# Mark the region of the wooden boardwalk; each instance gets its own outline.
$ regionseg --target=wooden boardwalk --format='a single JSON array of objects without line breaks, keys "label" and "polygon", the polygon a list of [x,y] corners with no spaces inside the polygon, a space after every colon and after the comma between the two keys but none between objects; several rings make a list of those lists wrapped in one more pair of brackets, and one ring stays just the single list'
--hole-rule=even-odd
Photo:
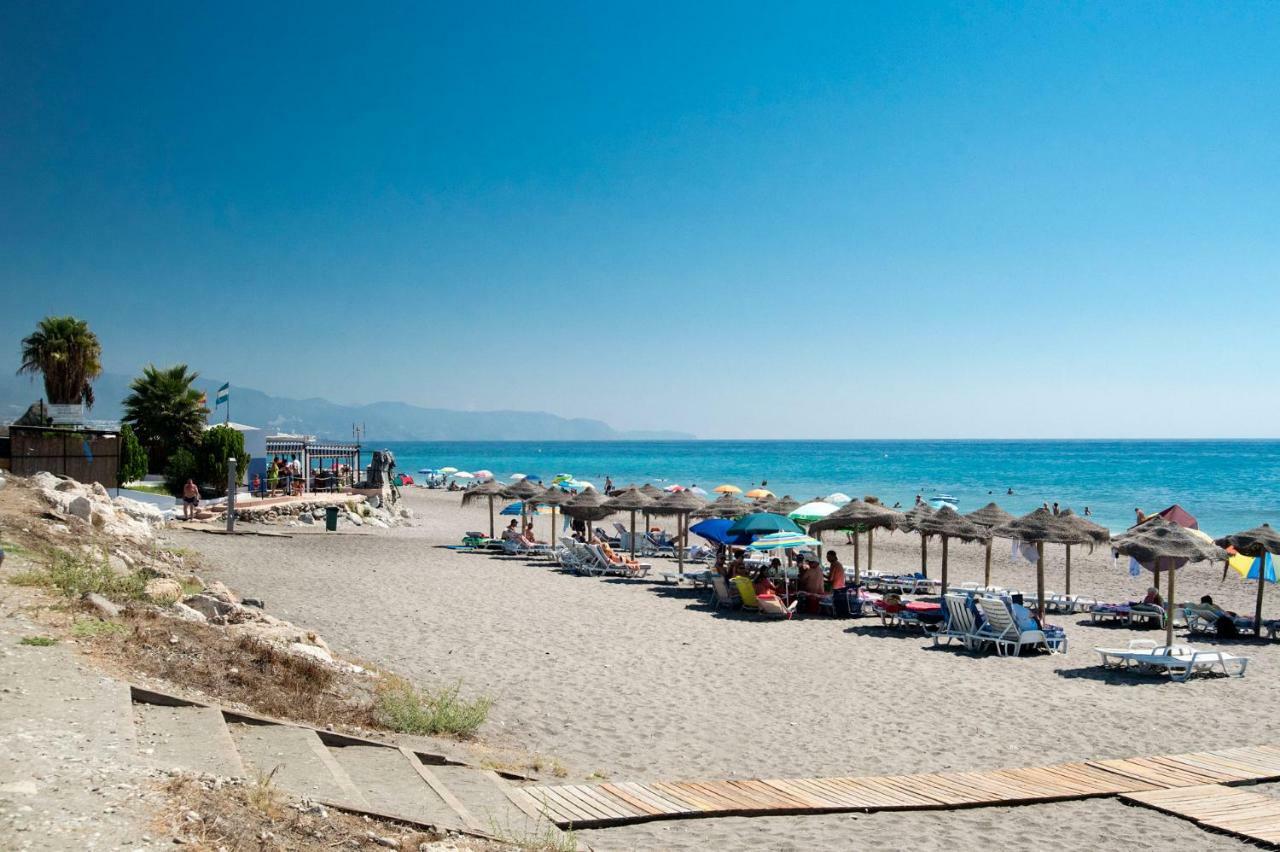
[{"label": "wooden boardwalk", "polygon": [[1139,792],[1122,795],[1120,800],[1141,805],[1195,822],[1199,825],[1272,846],[1280,846],[1280,799],[1267,795],[1219,785],[1206,785]]},{"label": "wooden boardwalk", "polygon": [[1258,746],[1169,756],[1074,762],[1031,768],[886,776],[798,779],[540,785],[508,788],[507,795],[529,817],[544,817],[562,828],[600,828],[650,820],[897,810],[932,810],[1059,801],[1123,795],[1138,796],[1174,788],[1200,788],[1280,779],[1280,746]]}]

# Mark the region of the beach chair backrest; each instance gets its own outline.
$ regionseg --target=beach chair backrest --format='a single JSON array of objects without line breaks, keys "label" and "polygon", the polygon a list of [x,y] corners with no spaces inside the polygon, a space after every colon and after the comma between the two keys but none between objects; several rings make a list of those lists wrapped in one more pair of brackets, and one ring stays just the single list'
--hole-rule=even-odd
[{"label": "beach chair backrest", "polygon": [[725,579],[722,575],[716,573],[711,576],[711,582],[717,601],[717,606],[722,606],[731,604],[733,599]]},{"label": "beach chair backrest", "polygon": [[753,583],[749,578],[741,575],[737,575],[731,579],[737,589],[744,605],[750,607],[759,607],[759,601],[755,592]]},{"label": "beach chair backrest", "polygon": [[973,614],[969,608],[967,597],[963,595],[953,595],[949,594],[944,597],[946,605],[948,620],[948,631],[957,634],[968,634],[974,632],[975,627]]},{"label": "beach chair backrest", "polygon": [[984,616],[992,632],[999,636],[1012,635],[1017,635],[1018,631],[1011,612],[1007,604],[1002,600],[990,597],[983,597],[978,600]]}]

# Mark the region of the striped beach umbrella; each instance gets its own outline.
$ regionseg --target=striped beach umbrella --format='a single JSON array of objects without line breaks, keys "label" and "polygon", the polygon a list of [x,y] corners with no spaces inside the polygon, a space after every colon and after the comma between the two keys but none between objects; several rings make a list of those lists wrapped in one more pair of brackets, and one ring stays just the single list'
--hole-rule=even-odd
[{"label": "striped beach umbrella", "polygon": [[818,540],[803,534],[783,531],[759,537],[749,545],[748,549],[756,551],[762,551],[802,547],[815,547],[821,544]]}]

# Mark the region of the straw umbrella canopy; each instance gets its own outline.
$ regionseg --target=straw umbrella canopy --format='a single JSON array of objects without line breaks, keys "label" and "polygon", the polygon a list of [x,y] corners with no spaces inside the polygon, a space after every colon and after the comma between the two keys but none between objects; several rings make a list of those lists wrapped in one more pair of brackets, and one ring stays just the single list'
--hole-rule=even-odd
[{"label": "straw umbrella canopy", "polygon": [[753,511],[752,505],[739,498],[732,493],[723,493],[717,499],[694,511],[692,515],[702,518],[718,517],[723,518],[735,518]]},{"label": "straw umbrella canopy", "polygon": [[489,518],[489,538],[495,538],[494,512],[494,500],[505,496],[506,488],[494,480],[490,480],[464,492],[461,503],[464,507],[477,500],[484,498],[488,498]]},{"label": "straw umbrella canopy", "polygon": [[1262,629],[1262,609],[1265,578],[1266,554],[1280,555],[1280,534],[1269,525],[1265,523],[1253,529],[1232,534],[1216,540],[1216,544],[1223,547],[1234,547],[1240,554],[1260,559],[1257,593],[1255,611],[1255,632],[1260,638]]},{"label": "straw umbrella canopy", "polygon": [[527,479],[522,479],[504,488],[507,496],[513,499],[525,500],[542,495],[544,493],[544,489],[536,483]]},{"label": "straw umbrella canopy", "polygon": [[945,505],[930,515],[921,517],[915,524],[916,530],[922,535],[937,535],[941,537],[942,545],[941,594],[946,594],[948,578],[948,543],[951,538],[957,538],[963,541],[982,541],[991,539],[990,529],[976,524],[961,515],[949,506]]},{"label": "straw umbrella canopy", "polygon": [[[1199,533],[1162,518],[1154,519],[1112,539],[1113,552],[1131,557],[1141,563],[1155,563],[1159,558],[1175,559],[1181,562],[1226,560],[1227,552]],[[1167,607],[1173,608],[1175,599],[1175,570],[1170,566],[1168,573]],[[1173,645],[1173,617],[1171,611],[1166,621],[1166,645]]]},{"label": "straw umbrella canopy", "polygon": [[801,504],[789,495],[785,495],[784,497],[776,499],[773,503],[773,511],[779,514],[788,514],[798,508]]},{"label": "straw umbrella canopy", "polygon": [[1064,518],[1042,507],[1028,514],[995,528],[991,532],[995,537],[1017,540],[1037,545],[1037,613],[1042,620],[1044,612],[1044,544],[1076,545],[1096,543],[1096,538],[1082,527],[1072,521],[1070,517]]},{"label": "straw umbrella canopy", "polygon": [[[1076,514],[1070,509],[1061,511],[1058,517],[1062,521],[1070,524],[1083,533],[1091,546],[1097,544],[1104,544],[1111,540],[1110,530]],[[1065,550],[1066,561],[1065,568],[1065,586],[1064,593],[1068,595],[1071,593],[1071,545],[1067,544]]]},{"label": "straw umbrella canopy", "polygon": [[555,517],[557,508],[562,506],[573,499],[575,495],[557,488],[550,488],[544,490],[536,499],[537,504],[551,507],[551,543],[554,547],[556,537],[556,524]]},{"label": "straw umbrella canopy", "polygon": [[648,511],[652,514],[676,516],[678,525],[678,573],[683,574],[683,559],[687,539],[689,515],[705,506],[705,502],[697,496],[687,491],[678,491],[666,495],[655,503]]},{"label": "straw umbrella canopy", "polygon": [[630,513],[630,552],[633,560],[635,556],[636,529],[635,524],[637,511],[642,511],[652,506],[656,501],[634,486],[630,486],[609,499],[605,505],[617,511],[625,511]]},{"label": "straw umbrella canopy", "polygon": [[608,503],[608,499],[594,489],[588,488],[574,495],[561,506],[562,513],[576,519],[584,521],[588,524],[588,532],[587,539],[591,540],[590,529],[590,524],[612,515],[615,511]]},{"label": "straw umbrella canopy", "polygon": [[[964,516],[973,523],[989,530],[1014,520],[1014,516],[1001,508],[994,502],[990,502],[984,507]],[[989,535],[986,540],[984,572],[984,586],[991,586],[992,543],[995,537]]]},{"label": "straw umbrella canopy", "polygon": [[[918,532],[918,524],[923,520],[933,514],[934,510],[929,504],[920,501],[912,509],[904,513],[899,523],[899,529],[909,532]],[[926,578],[928,576],[927,561],[927,536],[921,534],[921,571]]]},{"label": "straw umbrella canopy", "polygon": [[857,534],[860,529],[865,528],[868,535],[868,571],[872,571],[873,559],[873,530],[879,528],[892,530],[898,527],[904,517],[902,513],[877,504],[871,504],[859,499],[850,501],[825,517],[810,524],[808,528],[810,534],[819,537],[822,531],[846,529],[854,532],[854,583],[860,582],[860,564]]}]

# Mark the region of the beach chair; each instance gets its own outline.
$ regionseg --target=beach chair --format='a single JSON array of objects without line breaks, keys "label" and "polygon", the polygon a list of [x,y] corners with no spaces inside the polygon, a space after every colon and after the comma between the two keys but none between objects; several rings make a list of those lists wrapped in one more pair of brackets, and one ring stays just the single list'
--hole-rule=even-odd
[{"label": "beach chair", "polygon": [[715,572],[710,579],[711,586],[713,590],[711,601],[715,609],[726,608],[735,608],[741,604],[741,598],[736,593],[736,589],[732,589],[723,576]]},{"label": "beach chair", "polygon": [[742,607],[748,609],[759,609],[759,602],[752,581],[747,577],[740,575],[731,578],[731,582],[737,591],[741,601]]},{"label": "beach chair", "polygon": [[666,556],[673,558],[677,557],[677,551],[676,546],[672,543],[658,540],[652,533],[644,533],[644,539],[652,550],[653,555]]},{"label": "beach chair", "polygon": [[789,620],[794,616],[799,600],[794,600],[789,604],[785,604],[775,595],[767,595],[762,597],[757,597],[758,612],[763,615],[779,617]]},{"label": "beach chair", "polygon": [[1221,651],[1202,651],[1187,645],[1157,646],[1152,640],[1131,640],[1126,648],[1094,648],[1100,655],[1102,667],[1147,673],[1165,673],[1174,681],[1185,682],[1195,673],[1218,673],[1243,677],[1250,659]]},{"label": "beach chair", "polygon": [[1166,626],[1167,612],[1164,608],[1154,604],[1149,604],[1140,609],[1130,605],[1127,617],[1128,625],[1135,626],[1141,624],[1145,626],[1151,626],[1153,621],[1155,627],[1162,628]]},{"label": "beach chair", "polygon": [[611,536],[601,527],[595,527],[594,532],[597,539],[607,542],[612,547],[618,547],[620,542],[619,538],[615,536]]},{"label": "beach chair", "polygon": [[933,634],[933,642],[935,646],[945,643],[949,645],[952,640],[959,640],[967,650],[975,650],[982,644],[978,633],[976,613],[970,608],[968,595],[946,594],[943,598],[945,617],[941,628]]},{"label": "beach chair", "polygon": [[630,562],[624,558],[610,559],[599,545],[590,545],[588,548],[600,566],[603,573],[636,578],[645,577],[653,566],[647,563]]},{"label": "beach chair", "polygon": [[999,655],[1006,656],[1011,649],[1016,657],[1024,646],[1043,647],[1052,652],[1065,652],[1067,644],[1065,635],[1051,637],[1039,629],[1021,629],[1017,623],[1009,604],[1003,599],[988,597],[976,598],[984,618],[984,622],[976,633],[978,639],[995,645]]}]

